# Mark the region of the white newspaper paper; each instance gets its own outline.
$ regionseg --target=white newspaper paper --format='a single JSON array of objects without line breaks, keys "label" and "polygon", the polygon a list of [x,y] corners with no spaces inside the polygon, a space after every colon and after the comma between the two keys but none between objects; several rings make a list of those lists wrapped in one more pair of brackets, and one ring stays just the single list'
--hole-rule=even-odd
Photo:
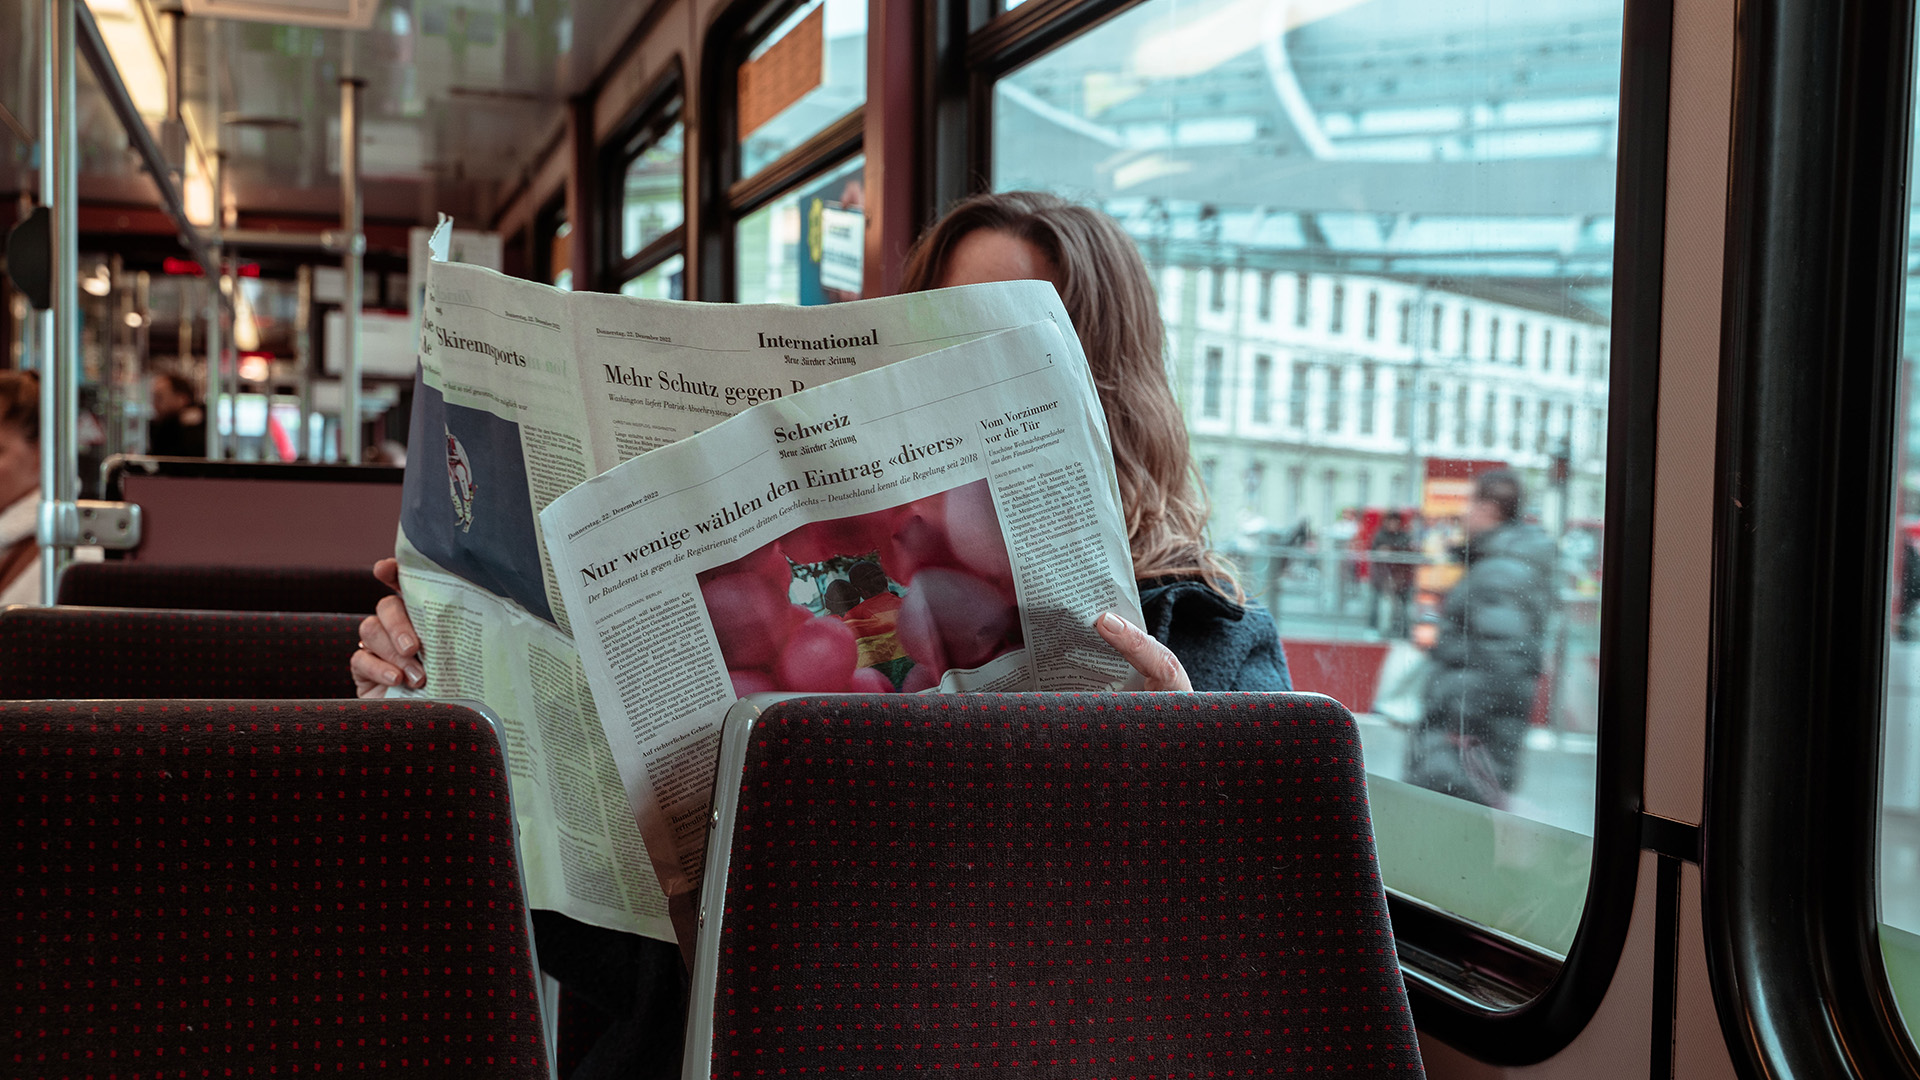
[{"label": "white newspaper paper", "polygon": [[[530,903],[594,924],[674,940],[665,905],[568,626],[567,609],[536,516],[564,491],[637,455],[693,435],[753,405],[997,331],[1042,322],[1071,327],[1051,286],[1037,282],[999,283],[815,308],[692,304],[560,291],[471,266],[436,262],[429,269],[402,521],[397,547],[404,596],[421,639],[428,694],[482,700],[501,717],[508,737]],[[1079,341],[1068,331],[1065,348],[1079,361]]]},{"label": "white newspaper paper", "polygon": [[1099,403],[1085,365],[1053,322],[1037,322],[760,405],[713,429],[613,469],[552,502],[540,515],[589,685],[659,880],[670,895],[699,886],[721,721],[737,697],[754,692],[901,692],[921,690],[1105,690],[1119,686],[1131,669],[1091,628],[1095,616],[1110,609],[1141,622],[1114,470]]}]

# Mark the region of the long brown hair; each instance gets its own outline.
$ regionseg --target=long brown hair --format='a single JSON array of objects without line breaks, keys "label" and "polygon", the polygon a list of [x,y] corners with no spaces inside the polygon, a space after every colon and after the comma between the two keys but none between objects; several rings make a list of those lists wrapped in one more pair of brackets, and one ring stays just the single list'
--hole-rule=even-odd
[{"label": "long brown hair", "polygon": [[1054,284],[1084,348],[1108,423],[1136,578],[1198,577],[1226,597],[1245,601],[1231,569],[1208,549],[1204,535],[1209,510],[1195,477],[1184,421],[1167,378],[1164,360],[1165,333],[1156,293],[1136,246],[1118,223],[1103,213],[1046,193],[1024,191],[979,194],[961,201],[917,241],[907,257],[903,288],[909,292],[937,287],[950,254],[963,238],[983,228],[1024,240],[1046,255],[1054,268]]}]

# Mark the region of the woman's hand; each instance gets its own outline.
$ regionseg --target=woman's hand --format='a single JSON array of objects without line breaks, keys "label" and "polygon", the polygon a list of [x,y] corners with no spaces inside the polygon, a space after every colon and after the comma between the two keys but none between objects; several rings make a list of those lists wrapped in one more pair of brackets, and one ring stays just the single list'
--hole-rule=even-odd
[{"label": "woman's hand", "polygon": [[372,571],[381,582],[396,590],[396,595],[381,598],[376,608],[377,614],[366,618],[360,626],[360,649],[353,654],[350,664],[357,696],[364,698],[382,698],[388,687],[403,685],[416,689],[425,686],[425,672],[418,660],[420,645],[403,600],[397,593],[399,587],[397,561],[388,557],[376,563]]},{"label": "woman's hand", "polygon": [[1095,622],[1095,630],[1145,677],[1144,691],[1192,691],[1192,685],[1180,661],[1171,650],[1138,627],[1111,611],[1100,616]]}]

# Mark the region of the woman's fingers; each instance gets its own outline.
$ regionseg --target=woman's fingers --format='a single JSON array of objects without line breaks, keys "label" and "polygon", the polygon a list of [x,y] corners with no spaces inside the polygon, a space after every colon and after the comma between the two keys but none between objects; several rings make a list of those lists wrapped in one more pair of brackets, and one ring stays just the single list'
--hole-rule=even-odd
[{"label": "woman's fingers", "polygon": [[397,560],[393,558],[383,558],[375,563],[373,567],[373,573],[377,580],[398,592],[400,588],[398,576],[398,567]]},{"label": "woman's fingers", "polygon": [[[364,619],[360,627],[361,649],[383,665],[400,673],[399,677],[386,685],[404,684],[417,689],[425,685],[425,671],[416,658],[420,643],[414,633],[403,602],[398,596],[383,597],[377,607],[377,614]],[[384,668],[377,667],[369,669],[377,675],[384,672]]]},{"label": "woman's fingers", "polygon": [[400,670],[363,647],[355,652],[350,661],[350,669],[355,685],[356,696],[363,698],[379,698],[384,696],[388,687],[398,685],[403,674]]},{"label": "woman's fingers", "polygon": [[1095,623],[1095,630],[1146,678],[1144,689],[1150,691],[1191,691],[1191,683],[1178,658],[1164,645],[1136,626],[1111,611],[1099,617]]}]

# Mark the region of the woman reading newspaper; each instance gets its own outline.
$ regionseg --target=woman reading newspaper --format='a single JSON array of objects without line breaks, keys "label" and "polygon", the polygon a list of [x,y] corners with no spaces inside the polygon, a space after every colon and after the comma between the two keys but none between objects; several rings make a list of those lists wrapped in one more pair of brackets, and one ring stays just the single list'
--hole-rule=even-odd
[{"label": "woman reading newspaper", "polygon": [[[1035,278],[1053,283],[1082,341],[1106,415],[1146,627],[1136,626],[1112,612],[1101,616],[1094,627],[1144,678],[1147,691],[1283,691],[1292,689],[1284,653],[1269,613],[1246,602],[1229,570],[1205,544],[1205,499],[1195,483],[1185,426],[1165,373],[1164,330],[1152,282],[1133,242],[1115,221],[1095,211],[1040,192],[977,195],[962,202],[918,241],[907,260],[905,288],[915,290]],[[599,1009],[618,1018],[576,1075],[670,1076],[677,1073],[681,1015],[679,954],[672,946],[535,912],[542,964]],[[362,647],[350,661],[359,696],[379,697],[391,686],[424,687],[418,640],[401,596],[387,597],[361,627]],[[375,566],[376,576],[398,589],[398,566],[391,558]]]}]

